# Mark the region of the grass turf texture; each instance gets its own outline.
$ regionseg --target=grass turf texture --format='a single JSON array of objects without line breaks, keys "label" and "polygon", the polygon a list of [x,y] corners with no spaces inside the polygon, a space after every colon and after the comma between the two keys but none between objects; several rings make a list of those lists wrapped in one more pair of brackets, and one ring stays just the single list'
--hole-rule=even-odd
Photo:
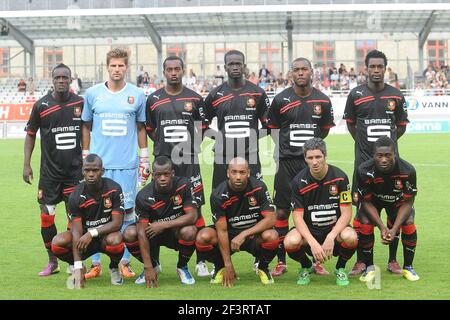
[{"label": "grass turf texture", "polygon": [[[174,299],[343,299],[347,300],[362,299],[450,299],[450,266],[448,246],[450,235],[448,231],[449,211],[450,152],[449,148],[450,134],[419,135],[407,134],[400,141],[400,151],[403,158],[415,165],[417,171],[419,192],[415,202],[418,243],[414,266],[421,278],[418,282],[410,282],[398,275],[389,274],[385,269],[388,257],[388,247],[380,245],[379,232],[376,228],[375,264],[381,268],[381,290],[370,290],[354,276],[349,286],[344,288],[336,286],[334,276],[313,276],[310,285],[306,287],[295,285],[299,266],[292,260],[288,259],[289,273],[275,279],[275,284],[268,287],[261,285],[257,276],[252,270],[253,257],[244,252],[233,255],[233,262],[240,278],[231,290],[209,284],[209,278],[196,278],[195,286],[182,286],[175,272],[177,253],[166,248],[161,248],[161,259],[163,271],[159,276],[159,289],[150,289],[135,285],[133,280],[126,280],[123,286],[111,286],[109,276],[107,255],[102,255],[104,272],[102,277],[87,281],[86,289],[79,291],[66,289],[66,263],[60,262],[61,273],[42,279],[36,275],[48,261],[41,239],[39,211],[36,200],[40,153],[38,143],[35,149],[32,165],[35,177],[32,187],[22,182],[23,140],[0,140],[1,158],[0,179],[1,213],[0,217],[1,257],[0,299]],[[343,169],[351,180],[353,163],[353,143],[349,135],[333,135],[326,138],[328,149],[328,161]],[[209,204],[212,170],[210,153],[212,143],[208,140],[204,142],[203,157],[209,164],[201,166],[207,201],[203,211],[207,224],[211,222]],[[263,171],[265,182],[273,193],[273,170],[272,147],[266,139],[261,142],[261,157],[265,167]],[[66,222],[63,204],[58,204],[56,221],[59,232],[65,230]],[[133,258],[132,266],[139,275],[143,265]],[[336,262],[336,257],[324,265],[332,273]],[[401,241],[398,252],[398,262],[403,262]],[[195,255],[188,265],[194,275]],[[355,255],[346,266],[350,270],[355,260]],[[84,263],[89,267],[90,259]]]}]

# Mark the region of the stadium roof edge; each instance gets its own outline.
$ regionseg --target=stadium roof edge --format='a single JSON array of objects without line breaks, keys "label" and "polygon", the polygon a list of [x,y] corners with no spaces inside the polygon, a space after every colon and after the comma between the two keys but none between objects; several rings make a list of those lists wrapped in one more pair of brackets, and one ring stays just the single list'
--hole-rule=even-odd
[{"label": "stadium roof edge", "polygon": [[256,13],[261,12],[319,12],[326,11],[330,12],[351,11],[404,11],[406,7],[408,11],[416,11],[429,10],[445,11],[450,10],[450,3],[396,3],[386,4],[375,3],[371,4],[355,4],[311,5],[267,5],[263,6],[255,5],[231,6],[181,7],[141,8],[87,9],[46,10],[0,11],[2,18],[51,17],[87,16],[134,15],[182,14],[217,13],[231,13],[252,12]]}]

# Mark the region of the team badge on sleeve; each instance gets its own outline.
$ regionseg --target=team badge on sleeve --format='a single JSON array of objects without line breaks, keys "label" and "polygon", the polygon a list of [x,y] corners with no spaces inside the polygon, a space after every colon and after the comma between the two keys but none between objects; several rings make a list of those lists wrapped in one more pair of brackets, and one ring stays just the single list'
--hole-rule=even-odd
[{"label": "team badge on sleeve", "polygon": [[393,111],[395,110],[396,106],[396,101],[394,100],[388,100],[388,104],[387,106],[388,110]]},{"label": "team badge on sleeve", "polygon": [[129,104],[134,104],[135,98],[132,96],[128,96],[128,100],[127,100]]},{"label": "team badge on sleeve", "polygon": [[340,193],[340,203],[343,204],[347,204],[352,202],[351,192],[347,190]]},{"label": "team badge on sleeve", "polygon": [[104,199],[104,207],[108,209],[110,209],[112,206],[112,202],[110,198],[108,197]]},{"label": "team badge on sleeve", "polygon": [[395,182],[395,188],[398,189],[403,189],[403,185],[402,180],[398,179],[396,179]]},{"label": "team badge on sleeve", "polygon": [[320,116],[322,112],[322,108],[320,104],[316,104],[318,105],[314,105],[313,110],[315,115],[319,116],[319,114]]}]

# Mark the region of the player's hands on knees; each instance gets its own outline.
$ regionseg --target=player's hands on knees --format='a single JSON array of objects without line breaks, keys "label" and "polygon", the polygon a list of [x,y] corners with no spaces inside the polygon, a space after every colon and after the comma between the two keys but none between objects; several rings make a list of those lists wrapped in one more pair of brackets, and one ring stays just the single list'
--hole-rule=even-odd
[{"label": "player's hands on knees", "polygon": [[332,258],[333,257],[334,241],[335,239],[331,236],[327,236],[323,244],[322,243],[322,248],[325,254],[326,260],[328,260]]},{"label": "player's hands on knees", "polygon": [[244,237],[246,236],[242,236],[242,233],[232,239],[231,242],[231,250],[235,252],[239,252],[240,250],[241,245],[243,244],[246,238]]},{"label": "player's hands on knees", "polygon": [[233,265],[230,266],[226,267],[225,267],[222,284],[225,287],[232,287],[234,286],[234,282],[237,278],[237,275],[234,269]]},{"label": "player's hands on knees", "polygon": [[81,289],[85,287],[85,281],[84,272],[84,268],[80,269],[76,269],[73,271],[74,281],[74,289]]},{"label": "player's hands on knees", "polygon": [[146,228],[145,231],[147,237],[151,239],[152,238],[163,232],[165,229],[163,224],[161,223],[155,222],[157,223],[149,223]]},{"label": "player's hands on knees", "polygon": [[324,251],[322,246],[318,243],[316,243],[311,245],[310,244],[311,250],[311,251],[315,260],[320,262],[322,263],[326,261],[326,256],[325,251]]},{"label": "player's hands on knees", "polygon": [[88,247],[92,240],[92,235],[88,232],[87,232],[80,238],[77,244],[77,247],[78,251],[82,252],[86,251],[87,247]]},{"label": "player's hands on knees", "polygon": [[147,288],[159,287],[158,286],[157,274],[153,267],[150,268],[144,267],[144,273],[146,285]]},{"label": "player's hands on knees", "polygon": [[33,178],[33,172],[31,166],[27,165],[25,165],[23,169],[23,180],[27,183],[31,185]]}]

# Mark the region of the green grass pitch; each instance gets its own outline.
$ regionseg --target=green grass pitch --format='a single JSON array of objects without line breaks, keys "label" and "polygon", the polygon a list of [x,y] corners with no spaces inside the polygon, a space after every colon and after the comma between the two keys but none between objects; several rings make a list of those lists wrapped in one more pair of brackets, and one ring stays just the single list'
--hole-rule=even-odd
[{"label": "green grass pitch", "polygon": [[[283,276],[275,279],[276,284],[265,288],[252,270],[253,258],[245,252],[234,254],[233,259],[239,278],[234,287],[229,289],[209,284],[209,279],[196,277],[196,285],[187,287],[181,285],[175,271],[177,253],[166,248],[161,251],[162,272],[159,276],[159,289],[149,289],[135,285],[133,280],[125,280],[124,286],[116,287],[110,285],[107,256],[103,255],[104,274],[100,278],[89,280],[84,290],[68,290],[65,283],[68,276],[65,272],[66,263],[61,263],[61,273],[45,278],[39,278],[37,274],[47,261],[40,234],[39,210],[36,201],[40,151],[37,144],[33,157],[34,182],[32,186],[26,185],[22,180],[23,150],[23,140],[0,140],[1,159],[0,180],[1,213],[0,218],[0,256],[0,299],[174,299],[259,299],[342,299],[346,300],[365,299],[450,299],[450,293],[450,224],[450,196],[450,134],[406,134],[400,141],[400,152],[403,158],[412,163],[417,168],[419,193],[416,199],[416,223],[418,230],[418,244],[414,266],[421,278],[418,282],[410,282],[397,275],[389,274],[385,269],[388,256],[388,248],[380,244],[378,229],[376,233],[375,262],[381,269],[381,289],[370,290],[355,277],[347,288],[336,287],[334,276],[313,276],[309,287],[300,287],[295,284],[299,266],[293,261],[288,259],[289,272]],[[349,135],[331,135],[326,140],[328,146],[329,162],[340,167],[351,177],[353,162],[353,143]],[[267,139],[261,141],[261,154],[265,181],[272,193],[274,166],[271,143]],[[203,160],[209,162],[201,167],[208,201],[211,185],[211,141],[207,140],[204,144]],[[64,230],[66,225],[63,205],[57,207],[57,226],[59,231]],[[208,224],[211,220],[208,202],[203,211]],[[139,274],[142,270],[142,265],[133,259],[134,270]],[[334,271],[335,259],[324,264],[329,271]],[[402,247],[400,242],[398,257],[399,263],[403,262]],[[190,261],[190,270],[194,271],[195,257]],[[347,265],[347,269],[351,268],[355,260],[355,256]]]}]

